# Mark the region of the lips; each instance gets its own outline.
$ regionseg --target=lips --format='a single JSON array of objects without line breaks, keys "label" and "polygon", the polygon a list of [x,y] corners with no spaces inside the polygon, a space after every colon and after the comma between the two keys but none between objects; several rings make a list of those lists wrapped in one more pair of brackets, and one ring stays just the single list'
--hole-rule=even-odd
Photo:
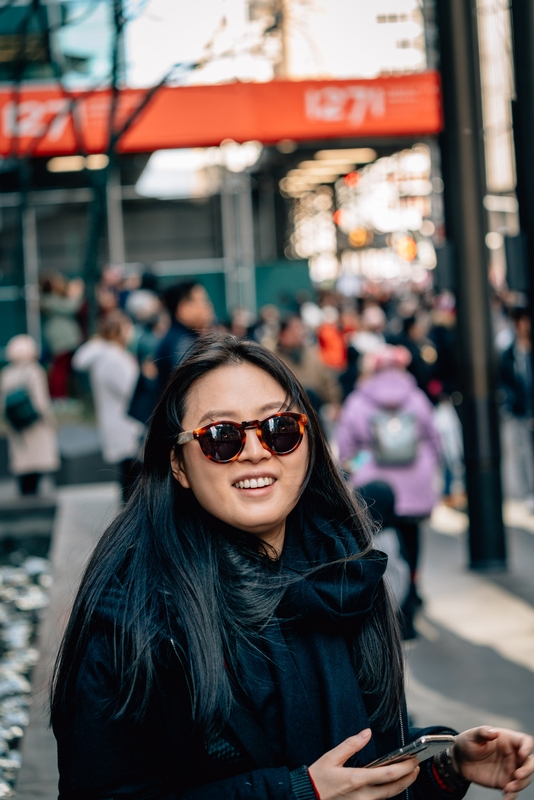
[{"label": "lips", "polygon": [[238,481],[233,484],[234,488],[243,489],[252,489],[263,488],[272,485],[276,479],[270,476],[259,476],[252,478],[248,478]]}]

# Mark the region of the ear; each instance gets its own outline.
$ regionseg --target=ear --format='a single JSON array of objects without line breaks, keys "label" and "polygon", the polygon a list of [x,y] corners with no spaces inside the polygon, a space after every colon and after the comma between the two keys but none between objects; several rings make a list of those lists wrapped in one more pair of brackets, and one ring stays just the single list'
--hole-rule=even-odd
[{"label": "ear", "polygon": [[174,449],[171,452],[170,462],[173,476],[180,484],[184,489],[191,489],[182,461],[178,457]]}]

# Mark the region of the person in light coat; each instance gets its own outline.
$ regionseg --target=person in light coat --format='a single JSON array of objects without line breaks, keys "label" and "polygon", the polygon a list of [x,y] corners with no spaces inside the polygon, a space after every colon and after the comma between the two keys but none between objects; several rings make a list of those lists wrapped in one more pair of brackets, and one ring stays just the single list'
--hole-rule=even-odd
[{"label": "person in light coat", "polygon": [[127,498],[139,471],[137,459],[144,428],[142,424],[128,415],[128,409],[139,375],[139,368],[136,358],[126,348],[133,331],[131,320],[120,311],[113,311],[101,322],[99,335],[81,346],[74,355],[73,366],[77,371],[89,371],[103,458],[109,464],[120,465],[123,497]]},{"label": "person in light coat", "polygon": [[9,453],[9,468],[11,473],[18,478],[21,495],[36,495],[42,474],[57,471],[60,464],[55,419],[52,411],[47,379],[45,371],[38,362],[38,349],[35,340],[29,335],[22,334],[14,337],[8,342],[6,349],[6,357],[9,363],[0,374],[0,396],[3,410],[7,395],[20,388],[26,388],[34,408],[39,415],[39,419],[21,431],[15,431],[8,423],[7,430]]}]

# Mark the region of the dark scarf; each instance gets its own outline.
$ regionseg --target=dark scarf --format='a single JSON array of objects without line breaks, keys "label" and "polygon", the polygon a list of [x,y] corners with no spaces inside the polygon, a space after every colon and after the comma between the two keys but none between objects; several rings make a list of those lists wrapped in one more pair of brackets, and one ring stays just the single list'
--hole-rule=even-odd
[{"label": "dark scarf", "polygon": [[[244,669],[241,681],[257,722],[265,734],[279,762],[293,768],[313,761],[348,737],[369,726],[368,715],[356,676],[351,653],[353,640],[372,609],[374,599],[388,560],[376,550],[369,557],[341,564],[329,563],[357,552],[357,546],[351,533],[338,524],[311,518],[301,511],[293,514],[288,523],[280,565],[284,575],[292,576],[303,573],[320,564],[327,564],[314,575],[289,585],[279,606],[276,617],[265,632],[255,651],[248,651],[242,662]],[[375,746],[373,740],[354,759],[354,764],[366,764],[375,757]]]}]

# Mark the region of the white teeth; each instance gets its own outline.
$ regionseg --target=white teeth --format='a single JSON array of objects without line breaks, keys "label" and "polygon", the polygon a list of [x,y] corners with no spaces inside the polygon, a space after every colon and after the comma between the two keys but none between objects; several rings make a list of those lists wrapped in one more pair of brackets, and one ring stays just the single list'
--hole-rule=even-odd
[{"label": "white teeth", "polygon": [[243,481],[239,481],[234,484],[236,488],[245,489],[254,489],[269,486],[274,483],[275,479],[271,477],[261,477],[257,479],[246,479]]}]

